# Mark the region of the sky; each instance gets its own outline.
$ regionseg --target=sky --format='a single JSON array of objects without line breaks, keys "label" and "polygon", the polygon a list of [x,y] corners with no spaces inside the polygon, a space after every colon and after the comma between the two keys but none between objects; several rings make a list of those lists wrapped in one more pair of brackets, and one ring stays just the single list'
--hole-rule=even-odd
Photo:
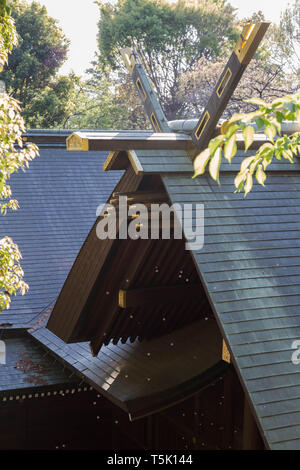
[{"label": "sky", "polygon": [[[97,5],[91,0],[38,0],[41,4],[45,5],[48,11],[49,15],[57,19],[66,37],[71,40],[67,62],[60,68],[60,73],[67,74],[72,70],[79,75],[84,75],[85,70],[89,67],[90,63],[93,59],[97,46],[97,24],[99,20],[99,14]],[[238,9],[236,15],[240,18],[248,17],[253,13],[262,10],[267,20],[278,23],[280,18],[280,12],[285,9],[289,2],[285,0],[278,1],[274,0],[228,0],[231,5]]]}]

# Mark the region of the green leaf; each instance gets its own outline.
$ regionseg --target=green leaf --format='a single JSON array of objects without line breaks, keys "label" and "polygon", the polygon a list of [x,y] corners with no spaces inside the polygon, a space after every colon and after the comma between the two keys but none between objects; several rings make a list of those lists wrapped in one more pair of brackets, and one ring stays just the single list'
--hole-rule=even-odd
[{"label": "green leaf", "polygon": [[220,128],[220,134],[225,135],[227,135],[228,132],[232,126],[231,125],[229,121],[228,120],[223,122]]},{"label": "green leaf", "polygon": [[260,163],[261,159],[259,158],[255,158],[251,164],[250,163],[249,171],[252,176],[258,164]]},{"label": "green leaf", "polygon": [[[272,160],[272,158],[265,157],[262,162],[262,164],[265,171],[267,167],[271,162]],[[276,151],[275,152],[276,154]]]},{"label": "green leaf", "polygon": [[280,123],[282,122],[284,118],[283,114],[279,111],[276,111],[276,118],[279,123]]},{"label": "green leaf", "polygon": [[242,189],[244,181],[245,181],[246,176],[246,172],[245,171],[243,172],[239,172],[236,176],[234,180],[234,184],[238,191],[240,191]]},{"label": "green leaf", "polygon": [[278,134],[281,135],[281,123],[275,118],[273,118],[272,121],[272,123],[275,127]]},{"label": "green leaf", "polygon": [[240,121],[248,116],[247,115],[246,113],[236,113],[230,118],[229,123],[234,123]]},{"label": "green leaf", "polygon": [[267,137],[272,141],[273,141],[277,133],[275,126],[273,124],[269,123],[270,124],[266,125],[265,131],[264,131]]},{"label": "green leaf", "polygon": [[291,97],[289,94],[288,96],[284,96],[284,97],[277,98],[271,102],[271,106],[277,105],[281,105],[281,104],[290,102],[291,98]]},{"label": "green leaf", "polygon": [[292,113],[295,113],[296,109],[296,105],[294,103],[290,102],[287,102],[284,104],[284,108],[288,110]]},{"label": "green leaf", "polygon": [[210,141],[208,147],[210,150],[210,155],[213,156],[218,147],[219,147],[224,140],[225,136],[223,135],[219,135]]},{"label": "green leaf", "polygon": [[258,165],[258,168],[256,172],[256,178],[257,182],[263,186],[266,179],[266,175],[262,168],[262,164]]},{"label": "green leaf", "polygon": [[256,155],[255,155],[248,157],[243,160],[241,164],[240,171],[242,173],[247,169],[250,164],[256,157]]},{"label": "green leaf", "polygon": [[227,131],[225,135],[226,139],[230,139],[231,136],[239,129],[239,125],[235,124],[234,124],[230,126]]},{"label": "green leaf", "polygon": [[230,163],[233,157],[236,153],[237,151],[236,138],[236,134],[233,134],[230,138],[226,143],[224,149],[224,155],[225,157],[229,162]]},{"label": "green leaf", "polygon": [[243,130],[243,134],[245,142],[245,150],[246,152],[251,145],[252,145],[254,138],[254,132],[255,132],[253,127],[252,126],[248,126]]},{"label": "green leaf", "polygon": [[293,159],[293,155],[291,151],[289,150],[282,150],[282,156],[286,159],[290,161],[290,163],[294,163]]},{"label": "green leaf", "polygon": [[259,130],[263,127],[265,123],[263,119],[260,117],[256,117],[255,120],[255,122],[257,126],[257,130]]},{"label": "green leaf", "polygon": [[249,122],[260,116],[261,112],[262,111],[257,110],[249,113],[245,113],[235,114],[230,118],[229,123],[233,123],[235,122],[242,121]]},{"label": "green leaf", "polygon": [[209,167],[209,172],[211,176],[215,181],[219,182],[219,170],[221,162],[221,148],[219,147],[215,152],[214,156],[213,157],[210,162]]},{"label": "green leaf", "polygon": [[253,178],[251,174],[249,173],[247,173],[246,178],[246,182],[244,188],[245,196],[245,198],[250,191],[251,191],[253,184]]},{"label": "green leaf", "polygon": [[275,147],[273,143],[268,142],[259,147],[257,154],[258,155],[263,158],[272,158],[272,155],[273,157]]},{"label": "green leaf", "polygon": [[290,111],[290,110],[285,109],[283,112],[284,118],[285,119],[290,121],[294,121],[296,116],[295,117],[295,113]]},{"label": "green leaf", "polygon": [[267,107],[268,106],[266,102],[259,98],[251,98],[249,99],[243,100],[247,103],[256,105],[261,106]]},{"label": "green leaf", "polygon": [[195,169],[194,177],[195,177],[204,173],[205,171],[206,166],[210,158],[210,150],[211,149],[207,148],[203,151],[195,158],[194,163],[194,171]]}]

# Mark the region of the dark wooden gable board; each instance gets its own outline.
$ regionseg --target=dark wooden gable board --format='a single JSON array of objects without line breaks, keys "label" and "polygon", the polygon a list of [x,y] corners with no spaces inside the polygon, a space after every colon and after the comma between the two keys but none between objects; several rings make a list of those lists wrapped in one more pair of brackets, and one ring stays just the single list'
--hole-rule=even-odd
[{"label": "dark wooden gable board", "polygon": [[[86,312],[87,303],[89,300],[91,292],[102,269],[104,269],[106,261],[110,255],[110,251],[114,246],[114,240],[107,239],[101,241],[97,236],[96,231],[96,227],[101,217],[100,215],[96,220],[89,233],[79,252],[75,262],[68,275],[56,302],[48,323],[48,328],[67,342],[71,340],[75,329],[80,319]],[[136,175],[130,167],[125,173],[117,185],[114,191],[135,191],[139,185],[142,177]],[[76,340],[87,340],[84,338],[78,338],[76,335]]]}]

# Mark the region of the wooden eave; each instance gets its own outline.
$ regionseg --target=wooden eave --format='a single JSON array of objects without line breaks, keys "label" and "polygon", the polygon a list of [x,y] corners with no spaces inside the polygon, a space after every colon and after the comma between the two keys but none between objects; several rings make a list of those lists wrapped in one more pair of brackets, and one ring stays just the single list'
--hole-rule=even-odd
[{"label": "wooden eave", "polygon": [[218,328],[214,320],[203,318],[192,324],[158,338],[142,342],[138,341],[114,344],[111,342],[107,345],[102,347],[97,357],[91,357],[87,343],[66,344],[47,329],[43,328],[32,333],[36,339],[45,344],[50,351],[63,363],[117,406],[126,411],[132,421],[163,410],[179,403],[220,379],[231,366],[222,360],[222,339]]}]

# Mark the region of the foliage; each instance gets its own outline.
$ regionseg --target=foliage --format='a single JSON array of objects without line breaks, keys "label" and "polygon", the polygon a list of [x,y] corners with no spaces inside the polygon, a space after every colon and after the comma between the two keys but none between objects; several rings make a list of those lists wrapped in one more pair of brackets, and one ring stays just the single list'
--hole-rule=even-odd
[{"label": "foliage", "polygon": [[[29,163],[38,153],[37,147],[33,144],[29,143],[23,148],[22,134],[25,130],[24,121],[20,114],[20,109],[19,104],[16,100],[5,93],[0,93],[0,200],[5,200],[0,204],[1,214],[5,214],[8,208],[16,210],[19,203],[11,198],[12,192],[8,182],[11,175],[20,169],[25,169]],[[10,302],[10,296],[16,294],[19,290],[23,295],[28,288],[26,283],[22,279],[23,275],[23,271],[20,265],[21,254],[16,244],[9,237],[0,238],[0,312],[5,308],[9,308]],[[16,32],[13,19],[9,15],[9,9],[5,9],[6,2],[2,0],[0,10],[0,63],[2,67],[7,60],[9,51],[16,42]]]},{"label": "foliage", "polygon": [[296,75],[299,81],[300,75],[300,59],[299,55],[300,39],[300,0],[294,0],[293,3],[289,3],[284,11],[282,12],[279,26],[273,25],[270,31],[270,41],[272,45],[271,58],[273,62],[281,64],[285,72],[289,72],[291,71]]},{"label": "foliage", "polygon": [[261,145],[255,154],[244,159],[241,164],[239,173],[235,177],[234,183],[237,191],[244,190],[245,196],[252,190],[254,173],[258,183],[263,186],[267,176],[265,171],[274,158],[278,160],[286,159],[289,163],[294,163],[294,156],[300,152],[300,132],[296,132],[290,135],[281,135],[281,122],[286,121],[298,121],[300,117],[300,91],[294,95],[289,95],[275,99],[269,104],[259,98],[253,98],[245,101],[250,104],[260,106],[257,110],[250,113],[244,113],[236,114],[222,126],[220,135],[211,140],[208,147],[199,154],[194,161],[195,177],[204,173],[208,163],[210,176],[219,183],[219,170],[223,156],[230,164],[237,151],[237,133],[241,131],[244,142],[246,152],[253,143],[255,128],[250,124],[253,120],[258,130],[262,129],[268,141]]},{"label": "foliage", "polygon": [[7,4],[7,1],[1,0],[0,5],[0,16],[1,20],[0,25],[1,25],[0,36],[0,71],[2,71],[4,66],[7,62],[8,58],[8,54],[12,51],[13,46],[17,46],[17,35],[13,20],[10,15],[10,9]]},{"label": "foliage", "polygon": [[233,8],[224,0],[198,0],[197,7],[191,6],[189,1],[182,0],[175,4],[170,4],[165,1],[151,0],[119,0],[115,5],[99,2],[101,17],[99,24],[99,61],[103,68],[109,66],[120,71],[122,62],[119,49],[126,46],[135,46],[139,51],[149,76],[152,81],[168,119],[173,119],[180,116],[182,106],[177,99],[178,80],[181,74],[188,72],[201,57],[205,57],[209,60],[213,60],[223,52],[226,47],[230,47],[236,38],[234,26]]},{"label": "foliage", "polygon": [[[14,9],[12,13],[18,33],[18,46],[12,51],[9,62],[1,74],[1,79],[5,81],[6,87],[8,92],[13,94],[15,98],[22,102],[25,117],[28,113],[26,109],[30,109],[31,102],[37,92],[47,86],[55,74],[66,58],[69,43],[56,23],[56,20],[48,16],[46,8],[35,1],[28,5],[24,0],[14,0]],[[12,21],[11,18],[6,21]]]},{"label": "foliage", "polygon": [[150,122],[144,111],[144,108],[137,93],[130,76],[127,72],[126,75],[122,75],[122,82],[118,84],[117,89],[117,101],[122,110],[121,124],[125,125],[125,128],[130,129],[152,129]]},{"label": "foliage", "polygon": [[134,91],[134,87],[128,74],[120,74],[116,80],[107,73],[103,73],[97,63],[93,62],[91,67],[88,71],[88,78],[85,82],[81,82],[77,88],[77,94],[74,98],[74,108],[65,120],[64,127],[70,128],[93,129],[128,129],[145,128],[149,127],[149,123],[143,112],[142,106],[138,97]]},{"label": "foliage", "polygon": [[8,208],[15,210],[18,206],[16,201],[11,198],[12,193],[8,181],[12,173],[17,172],[20,168],[25,169],[29,163],[37,154],[37,147],[33,144],[29,143],[23,148],[22,134],[25,130],[24,121],[20,114],[20,108],[18,102],[7,94],[3,93],[0,96],[0,199],[4,199],[6,202],[0,204],[1,213],[5,214]]},{"label": "foliage", "polygon": [[9,308],[11,300],[11,295],[16,295],[18,290],[23,296],[28,289],[30,287],[22,280],[24,273],[21,267],[20,262],[21,254],[16,244],[8,237],[0,238],[0,313],[6,308]]},{"label": "foliage", "polygon": [[78,111],[78,95],[81,84],[80,79],[75,74],[71,74],[68,76],[56,76],[50,81],[46,87],[36,92],[31,101],[30,106],[26,108],[25,112],[23,113],[28,126],[32,128],[50,128],[65,127],[66,122],[72,114]]}]

